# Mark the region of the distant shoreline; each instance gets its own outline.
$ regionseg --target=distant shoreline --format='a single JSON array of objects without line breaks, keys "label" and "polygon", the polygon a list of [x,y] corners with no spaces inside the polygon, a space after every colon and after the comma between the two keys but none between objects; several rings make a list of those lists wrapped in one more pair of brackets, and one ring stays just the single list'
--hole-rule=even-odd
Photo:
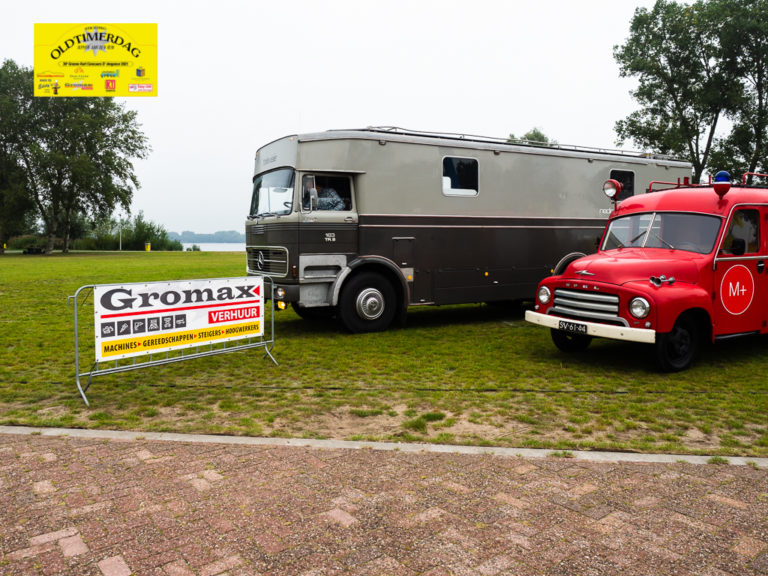
[{"label": "distant shoreline", "polygon": [[192,248],[194,246],[198,246],[201,252],[245,252],[245,242],[182,242],[182,245],[185,251]]}]

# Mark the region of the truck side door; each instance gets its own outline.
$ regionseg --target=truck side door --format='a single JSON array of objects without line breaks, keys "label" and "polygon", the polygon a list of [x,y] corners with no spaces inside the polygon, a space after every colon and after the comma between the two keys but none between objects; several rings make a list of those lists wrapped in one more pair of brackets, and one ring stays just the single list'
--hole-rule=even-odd
[{"label": "truck side door", "polygon": [[714,290],[715,300],[713,304],[715,338],[720,337],[766,330],[766,289],[768,289],[768,274],[765,270],[765,262],[768,258],[766,242],[765,207],[755,206],[737,207],[732,213],[716,257],[716,267],[714,275]]},{"label": "truck side door", "polygon": [[[306,262],[311,262],[309,266],[318,268],[313,272],[306,270],[309,274],[319,274],[332,277],[346,264],[346,257],[357,254],[358,236],[358,219],[354,199],[352,178],[347,175],[333,174],[307,173],[302,175],[300,192],[301,196],[301,210],[299,235],[300,253],[305,262],[299,265],[304,269]],[[324,255],[339,255],[327,259]]]}]

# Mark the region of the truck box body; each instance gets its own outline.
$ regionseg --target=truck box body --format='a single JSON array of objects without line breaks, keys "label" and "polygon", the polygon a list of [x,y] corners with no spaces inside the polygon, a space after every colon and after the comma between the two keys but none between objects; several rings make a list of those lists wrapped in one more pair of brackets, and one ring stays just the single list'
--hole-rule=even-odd
[{"label": "truck box body", "polygon": [[[247,273],[271,275],[278,289],[276,299],[294,303],[300,312],[322,307],[336,310],[350,329],[357,331],[381,329],[410,305],[517,300],[530,297],[539,282],[566,252],[593,252],[611,208],[599,190],[607,178],[623,179],[629,194],[644,193],[651,181],[681,179],[690,176],[690,165],[668,159],[584,149],[512,144],[501,140],[376,129],[325,132],[287,137],[262,147],[256,154],[254,181],[257,189],[246,226]],[[376,285],[345,290],[352,278],[361,274]],[[333,189],[336,209],[325,209],[322,195]],[[344,315],[358,315],[350,327]],[[283,186],[263,186],[270,178]]]}]

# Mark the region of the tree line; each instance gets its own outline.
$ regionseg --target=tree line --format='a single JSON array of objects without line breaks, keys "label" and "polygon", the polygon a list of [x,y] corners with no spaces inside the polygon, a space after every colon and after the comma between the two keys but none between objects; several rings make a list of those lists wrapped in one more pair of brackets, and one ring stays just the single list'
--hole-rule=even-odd
[{"label": "tree line", "polygon": [[619,66],[621,76],[635,78],[639,85],[631,92],[640,108],[615,124],[619,144],[629,141],[651,151],[673,155],[692,162],[694,182],[699,182],[704,173],[727,169],[733,175],[751,172],[768,173],[768,0],[701,0],[688,4],[665,0],[658,0],[651,9],[637,8],[630,25],[630,34],[625,43],[614,48],[614,57]]},{"label": "tree line", "polygon": [[[128,212],[133,192],[140,186],[131,161],[146,158],[150,150],[146,137],[139,127],[136,111],[127,111],[111,98],[37,98],[33,97],[34,77],[32,69],[19,66],[7,59],[0,68],[0,251],[10,237],[41,228],[45,239],[45,251],[51,253],[58,238],[65,252],[69,249],[73,236],[86,221],[92,228],[109,220],[116,208],[121,207]],[[132,228],[147,227],[142,215]]]},{"label": "tree line", "polygon": [[[706,173],[726,169],[735,176],[748,172],[768,173],[768,0],[701,0],[688,4],[667,0],[658,0],[652,8],[636,8],[626,42],[613,48],[620,76],[635,78],[638,86],[631,92],[639,108],[615,124],[618,145],[629,142],[650,152],[667,154],[692,162],[694,183]],[[131,161],[146,158],[150,150],[146,136],[141,131],[135,114],[109,98],[33,98],[34,72],[7,59],[0,68],[0,252],[7,239],[41,225],[49,253],[59,237],[66,251],[74,232],[85,220],[94,229],[111,220],[116,207],[128,211],[133,193],[139,186]],[[536,127],[524,135],[522,139],[557,146]]]}]

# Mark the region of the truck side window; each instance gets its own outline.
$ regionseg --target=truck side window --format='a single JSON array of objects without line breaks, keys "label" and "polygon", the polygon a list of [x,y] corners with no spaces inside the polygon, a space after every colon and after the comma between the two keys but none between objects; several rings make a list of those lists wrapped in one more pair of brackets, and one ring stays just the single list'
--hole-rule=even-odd
[{"label": "truck side window", "polygon": [[722,254],[740,255],[742,245],[744,248],[744,253],[754,253],[758,252],[760,248],[759,221],[759,212],[755,209],[743,209],[734,212],[728,232],[723,242],[721,250]]},{"label": "truck side window", "polygon": [[477,159],[471,158],[443,157],[443,183],[442,190],[444,195],[449,196],[477,196],[478,192],[478,163]]},{"label": "truck side window", "polygon": [[342,176],[304,175],[302,182],[302,210],[308,210],[312,209],[311,203],[312,189],[316,190],[317,206],[313,209],[328,211],[347,211],[352,209],[352,202],[350,178]]},{"label": "truck side window", "polygon": [[619,182],[622,188],[620,193],[617,198],[617,201],[621,201],[634,195],[635,191],[634,180],[635,182],[635,176],[634,172],[623,170],[611,170],[609,178]]}]

